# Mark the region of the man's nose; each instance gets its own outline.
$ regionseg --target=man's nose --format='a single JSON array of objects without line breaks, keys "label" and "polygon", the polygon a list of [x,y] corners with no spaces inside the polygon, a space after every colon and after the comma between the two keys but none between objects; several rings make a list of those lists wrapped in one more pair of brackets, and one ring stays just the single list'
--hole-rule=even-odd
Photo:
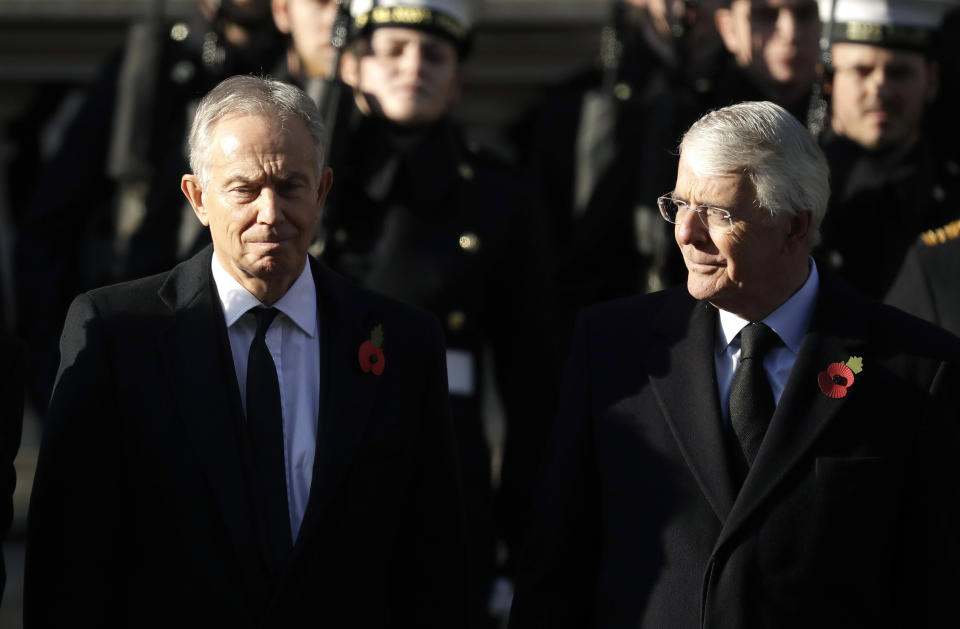
[{"label": "man's nose", "polygon": [[259,198],[257,200],[257,222],[272,225],[281,220],[282,213],[278,196],[275,190],[269,187],[264,187],[261,191]]},{"label": "man's nose", "polygon": [[778,13],[776,24],[776,31],[784,39],[792,40],[796,37],[797,23],[797,19],[793,10],[786,8],[781,8]]},{"label": "man's nose", "polygon": [[707,238],[707,229],[701,220],[697,212],[688,209],[679,213],[676,220],[675,227],[675,237],[679,245],[690,244],[697,242],[704,242]]},{"label": "man's nose", "polygon": [[409,76],[418,76],[422,73],[424,66],[423,54],[418,46],[408,46],[402,57],[402,66],[405,72]]},{"label": "man's nose", "polygon": [[891,85],[887,71],[881,66],[877,66],[868,77],[868,89],[871,95],[875,97],[882,98],[889,96]]}]

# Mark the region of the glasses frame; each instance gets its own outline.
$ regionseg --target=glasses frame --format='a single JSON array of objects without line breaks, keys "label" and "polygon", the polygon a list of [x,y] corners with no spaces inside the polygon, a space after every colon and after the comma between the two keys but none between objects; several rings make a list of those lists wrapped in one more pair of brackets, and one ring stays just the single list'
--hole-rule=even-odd
[{"label": "glasses frame", "polygon": [[[671,193],[658,197],[657,205],[662,217],[668,222],[672,224],[678,224],[678,219],[681,211],[687,210],[696,212],[702,224],[712,233],[724,235],[732,233],[734,229],[734,225],[733,218],[729,210],[713,206],[703,204],[692,206],[688,203],[674,197]],[[727,222],[727,229],[720,230],[710,225],[708,221],[708,217],[710,212],[717,212]],[[667,208],[667,203],[671,203],[676,206],[678,210],[676,216],[671,220]]]}]

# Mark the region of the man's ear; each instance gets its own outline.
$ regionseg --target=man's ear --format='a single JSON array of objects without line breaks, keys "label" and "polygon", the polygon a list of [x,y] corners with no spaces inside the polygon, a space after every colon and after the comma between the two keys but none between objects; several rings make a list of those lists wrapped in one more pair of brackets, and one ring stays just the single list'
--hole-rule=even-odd
[{"label": "man's ear", "polygon": [[359,86],[359,58],[354,50],[347,50],[342,56],[340,62],[340,74],[341,78],[346,84],[355,89]]},{"label": "man's ear", "polygon": [[332,186],[334,178],[333,171],[330,167],[325,167],[320,179],[317,194],[317,206],[321,212],[327,196]]},{"label": "man's ear", "polygon": [[786,236],[785,246],[790,250],[795,250],[797,246],[808,247],[810,234],[813,224],[813,214],[809,211],[798,211],[788,216],[789,226],[789,230]]},{"label": "man's ear", "polygon": [[290,35],[292,28],[289,13],[289,0],[271,0],[271,8],[274,22],[277,30],[286,35]]},{"label": "man's ear", "polygon": [[209,219],[203,203],[203,191],[200,185],[198,177],[192,174],[184,174],[181,180],[181,190],[191,205],[199,221],[205,226],[209,226]]}]

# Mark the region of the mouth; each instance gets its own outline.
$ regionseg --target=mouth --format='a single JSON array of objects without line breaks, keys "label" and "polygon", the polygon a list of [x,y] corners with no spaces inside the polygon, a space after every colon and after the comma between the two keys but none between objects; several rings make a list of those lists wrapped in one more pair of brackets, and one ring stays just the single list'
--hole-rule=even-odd
[{"label": "mouth", "polygon": [[721,262],[717,261],[703,261],[687,260],[686,265],[689,272],[706,273],[712,273],[725,265]]},{"label": "mouth", "polygon": [[266,239],[247,241],[245,245],[261,250],[270,250],[278,248],[293,240],[290,238],[269,238],[271,239]]}]

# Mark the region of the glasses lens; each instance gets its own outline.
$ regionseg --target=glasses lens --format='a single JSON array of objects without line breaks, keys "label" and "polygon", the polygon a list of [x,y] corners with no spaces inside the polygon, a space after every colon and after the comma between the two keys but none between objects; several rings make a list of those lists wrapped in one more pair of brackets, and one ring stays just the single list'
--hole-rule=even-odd
[{"label": "glasses lens", "polygon": [[728,233],[732,226],[729,218],[724,212],[711,208],[707,208],[701,214],[701,218],[705,218],[705,223],[709,230],[718,233]]},{"label": "glasses lens", "polygon": [[658,207],[663,218],[671,223],[676,223],[678,211],[678,206],[671,198],[664,196],[658,198]]}]

